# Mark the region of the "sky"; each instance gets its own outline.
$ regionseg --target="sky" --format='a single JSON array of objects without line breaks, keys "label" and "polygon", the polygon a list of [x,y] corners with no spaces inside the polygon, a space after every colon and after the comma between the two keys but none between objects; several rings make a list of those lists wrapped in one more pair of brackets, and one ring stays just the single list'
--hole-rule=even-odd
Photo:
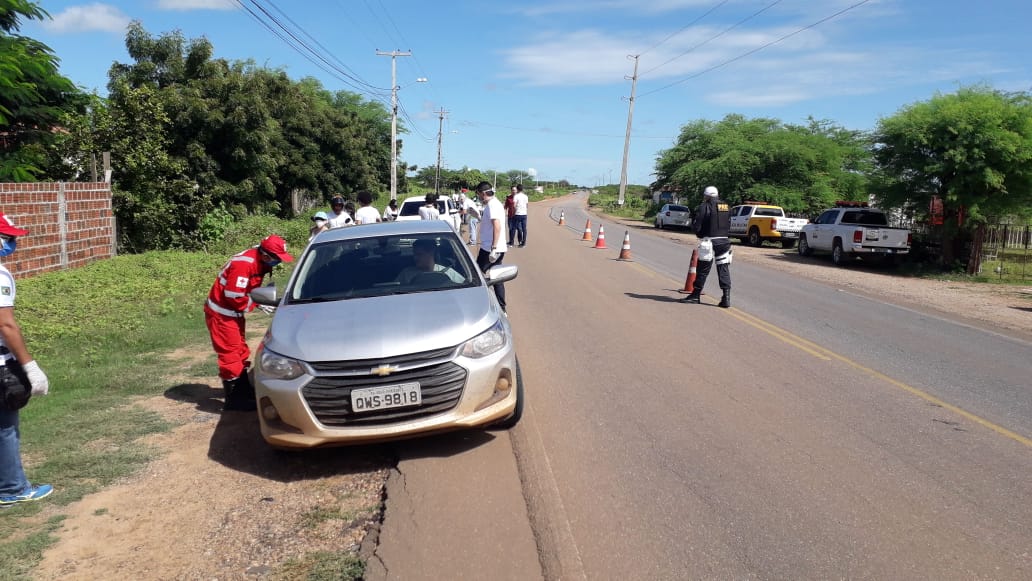
[{"label": "sky", "polygon": [[[652,184],[656,157],[675,144],[681,126],[700,119],[717,121],[729,114],[779,119],[786,123],[805,124],[810,116],[851,129],[869,130],[904,107],[965,86],[982,85],[1005,91],[1032,91],[1031,1],[1021,0],[533,0],[528,2],[369,0],[41,0],[52,21],[24,23],[21,33],[47,43],[61,60],[61,72],[83,89],[106,95],[107,72],[112,63],[130,61],[123,43],[127,24],[136,19],[154,36],[179,29],[188,39],[205,37],[213,44],[216,57],[284,70],[293,78],[315,77],[329,90],[347,90],[390,105],[392,59],[396,64],[400,124],[406,128],[399,159],[419,167],[436,166],[439,148],[443,167],[526,172],[528,179],[591,186],[620,183],[635,60],[639,61],[626,170],[628,184]],[[290,47],[256,20],[244,7],[259,15],[264,7],[334,67]],[[412,53],[393,58],[376,52]]]}]

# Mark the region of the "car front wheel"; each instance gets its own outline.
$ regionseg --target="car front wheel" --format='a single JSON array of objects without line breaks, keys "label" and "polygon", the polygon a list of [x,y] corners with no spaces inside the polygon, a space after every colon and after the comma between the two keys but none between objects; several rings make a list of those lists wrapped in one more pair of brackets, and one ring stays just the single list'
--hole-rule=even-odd
[{"label": "car front wheel", "polygon": [[515,372],[516,390],[516,405],[511,416],[494,424],[494,427],[500,429],[510,429],[516,426],[520,420],[523,412],[525,399],[522,375],[518,360],[517,359]]}]

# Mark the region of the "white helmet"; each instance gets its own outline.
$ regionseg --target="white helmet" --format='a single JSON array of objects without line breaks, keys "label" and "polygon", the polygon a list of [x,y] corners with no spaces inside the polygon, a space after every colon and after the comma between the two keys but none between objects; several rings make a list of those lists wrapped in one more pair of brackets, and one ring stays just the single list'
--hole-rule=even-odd
[{"label": "white helmet", "polygon": [[718,197],[718,189],[713,186],[707,186],[704,191],[704,196],[714,197]]}]

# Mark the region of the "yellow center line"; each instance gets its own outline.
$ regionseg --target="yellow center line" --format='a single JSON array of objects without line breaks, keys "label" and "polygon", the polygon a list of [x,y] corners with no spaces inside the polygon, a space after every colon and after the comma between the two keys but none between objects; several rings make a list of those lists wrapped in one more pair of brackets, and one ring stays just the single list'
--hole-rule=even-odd
[{"label": "yellow center line", "polygon": [[763,320],[736,309],[729,309],[725,311],[739,320],[822,360],[836,360],[846,364],[872,377],[883,381],[930,403],[948,410],[1010,439],[1032,448],[1032,440],[954,405],[946,402],[918,388],[909,385],[863,365],[849,358],[827,349]]}]

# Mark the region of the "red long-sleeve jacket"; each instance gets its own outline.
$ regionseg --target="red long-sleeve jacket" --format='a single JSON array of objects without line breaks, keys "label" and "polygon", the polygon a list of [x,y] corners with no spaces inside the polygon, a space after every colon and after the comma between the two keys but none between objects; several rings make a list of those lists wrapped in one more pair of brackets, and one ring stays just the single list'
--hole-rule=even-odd
[{"label": "red long-sleeve jacket", "polygon": [[265,274],[271,271],[261,260],[257,248],[251,248],[231,257],[217,277],[210,291],[206,304],[207,308],[222,315],[234,317],[240,317],[254,309],[255,305],[249,295],[250,291],[261,285]]}]

